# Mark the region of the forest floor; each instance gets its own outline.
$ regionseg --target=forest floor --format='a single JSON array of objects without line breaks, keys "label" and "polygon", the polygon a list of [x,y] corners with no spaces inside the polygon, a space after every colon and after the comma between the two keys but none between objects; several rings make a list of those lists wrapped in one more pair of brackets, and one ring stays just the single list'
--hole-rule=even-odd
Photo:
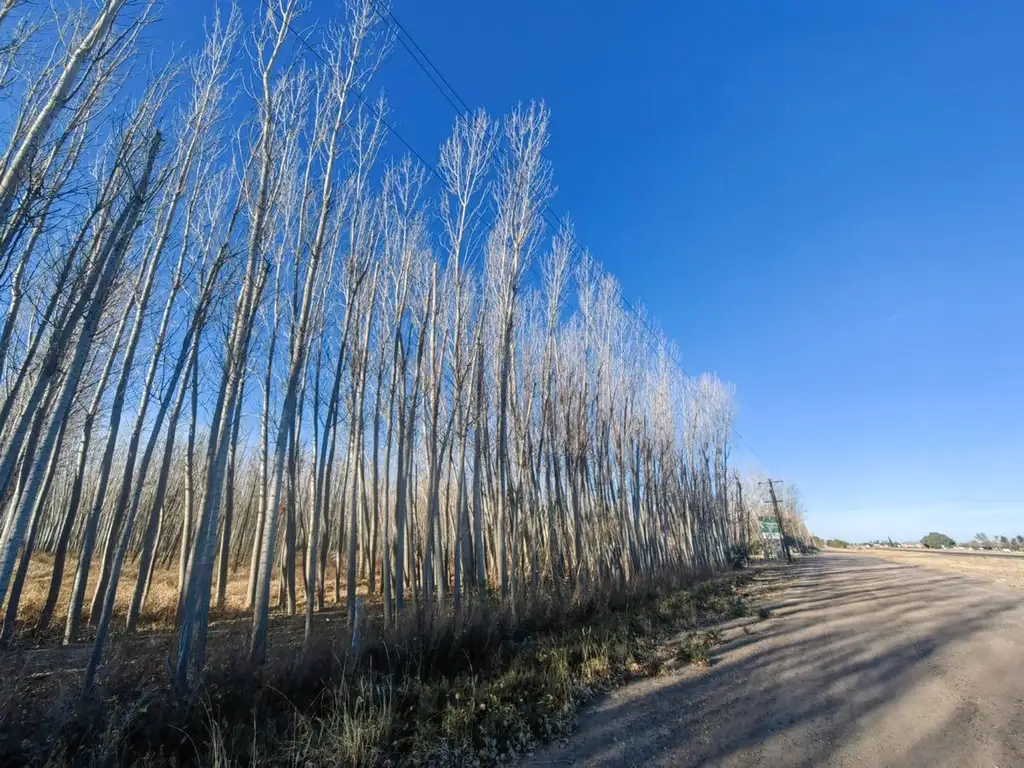
[{"label": "forest floor", "polygon": [[[1024,764],[1024,603],[1019,592],[1009,586],[947,572],[946,558],[830,553],[801,560],[795,568],[772,575],[784,587],[769,603],[770,619],[758,622],[743,618],[727,629],[707,668],[682,667],[676,674],[639,681],[612,693],[581,713],[579,730],[570,739],[537,752],[522,764],[531,768],[560,765],[617,766],[916,766],[999,767]],[[991,577],[990,564],[978,563]]]},{"label": "forest floor", "polygon": [[[51,684],[62,685],[84,671],[95,632],[86,618],[82,621],[78,637],[68,646],[61,645],[77,562],[71,558],[67,561],[61,591],[48,628],[41,633],[34,630],[45,602],[52,572],[52,558],[43,553],[32,557],[21,598],[15,634],[0,656],[0,675],[13,669],[40,682],[48,679]],[[154,569],[149,593],[138,620],[136,634],[125,633],[125,620],[137,579],[137,564],[126,563],[120,580],[111,627],[112,643],[127,655],[156,655],[158,659],[172,650],[178,594],[178,576],[176,568]],[[241,636],[251,625],[252,610],[246,607],[248,569],[229,570],[224,605],[210,608],[210,636],[215,645],[223,637],[232,645],[237,645]],[[305,608],[303,576],[300,571],[296,577],[296,609],[292,616],[281,610],[271,610],[274,640],[290,645],[301,643]],[[335,600],[333,568],[328,568],[324,609],[316,613],[315,627],[322,632],[345,621],[344,582],[341,589],[341,603]],[[87,615],[99,575],[99,560],[91,568],[86,590],[84,608]],[[359,584],[358,592],[365,597],[368,590],[365,581]],[[277,583],[275,579],[271,605],[276,605]],[[379,597],[370,597],[369,603],[380,602]]]},{"label": "forest floor", "polygon": [[[139,633],[173,631],[178,594],[178,576],[176,568],[156,568],[153,573],[150,590],[138,622]],[[31,560],[20,603],[18,620],[19,630],[33,627],[42,609],[48,592],[53,562],[49,555],[38,553]],[[251,617],[251,611],[246,608],[248,569],[244,567],[230,571],[225,590],[225,602],[221,608],[211,605],[211,622],[215,623]],[[19,636],[28,644],[43,645],[59,640],[62,632],[78,561],[69,557],[64,572],[63,583],[51,624],[51,631],[41,636],[19,632]],[[125,562],[115,602],[115,631],[123,627],[124,619],[135,588],[138,572],[137,563]],[[91,569],[86,591],[86,611],[94,593],[100,570],[98,558]],[[305,605],[302,572],[298,569],[296,577],[296,612],[302,614]],[[330,566],[327,571],[326,600],[329,608],[334,602],[334,569]],[[88,626],[83,622],[84,636],[89,640]],[[366,585],[364,581],[360,586],[361,592],[366,593]],[[272,596],[272,602],[276,597],[276,591]]]}]

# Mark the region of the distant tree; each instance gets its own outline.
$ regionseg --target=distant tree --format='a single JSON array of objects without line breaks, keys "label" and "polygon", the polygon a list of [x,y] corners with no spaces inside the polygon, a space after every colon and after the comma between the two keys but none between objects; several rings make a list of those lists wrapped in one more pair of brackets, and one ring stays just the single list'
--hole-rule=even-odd
[{"label": "distant tree", "polygon": [[952,538],[944,534],[932,532],[922,538],[921,543],[925,548],[934,549],[942,549],[955,547],[956,543]]},{"label": "distant tree", "polygon": [[849,548],[850,544],[844,540],[838,539],[830,539],[825,542],[826,546],[833,548],[845,549]]}]

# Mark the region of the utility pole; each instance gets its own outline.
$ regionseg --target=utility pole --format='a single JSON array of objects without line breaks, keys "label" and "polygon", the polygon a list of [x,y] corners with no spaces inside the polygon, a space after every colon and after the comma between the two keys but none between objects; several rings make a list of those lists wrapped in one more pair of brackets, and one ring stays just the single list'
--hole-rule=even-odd
[{"label": "utility pole", "polygon": [[780,485],[782,481],[769,479],[763,484],[767,484],[769,488],[772,503],[780,533],[782,548],[788,563],[792,563],[792,557],[786,539],[786,535],[782,520],[776,495],[774,485],[777,481]]},{"label": "utility pole", "polygon": [[747,511],[743,504],[742,487],[738,473],[735,477],[737,496],[737,515],[738,539],[745,552],[747,549],[747,542],[746,538],[747,532]]}]

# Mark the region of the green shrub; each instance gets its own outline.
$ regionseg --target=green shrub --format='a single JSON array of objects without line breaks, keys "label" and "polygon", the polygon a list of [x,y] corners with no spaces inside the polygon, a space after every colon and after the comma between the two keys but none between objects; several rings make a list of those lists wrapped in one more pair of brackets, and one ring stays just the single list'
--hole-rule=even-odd
[{"label": "green shrub", "polygon": [[956,542],[950,537],[944,534],[936,532],[932,532],[921,538],[921,543],[925,548],[934,549],[944,549],[956,547]]}]

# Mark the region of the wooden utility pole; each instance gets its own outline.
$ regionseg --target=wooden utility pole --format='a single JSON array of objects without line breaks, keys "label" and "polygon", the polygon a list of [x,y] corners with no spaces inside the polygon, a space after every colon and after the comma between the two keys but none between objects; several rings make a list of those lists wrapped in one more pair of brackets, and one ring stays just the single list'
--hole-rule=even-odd
[{"label": "wooden utility pole", "polygon": [[737,494],[737,513],[738,539],[740,544],[746,552],[747,546],[747,511],[743,504],[742,487],[739,476],[737,474],[735,478]]},{"label": "wooden utility pole", "polygon": [[782,548],[788,563],[792,563],[792,557],[788,545],[777,498],[774,487],[774,483],[782,481],[768,479],[766,484],[769,488],[771,500],[778,525],[780,534]]}]

